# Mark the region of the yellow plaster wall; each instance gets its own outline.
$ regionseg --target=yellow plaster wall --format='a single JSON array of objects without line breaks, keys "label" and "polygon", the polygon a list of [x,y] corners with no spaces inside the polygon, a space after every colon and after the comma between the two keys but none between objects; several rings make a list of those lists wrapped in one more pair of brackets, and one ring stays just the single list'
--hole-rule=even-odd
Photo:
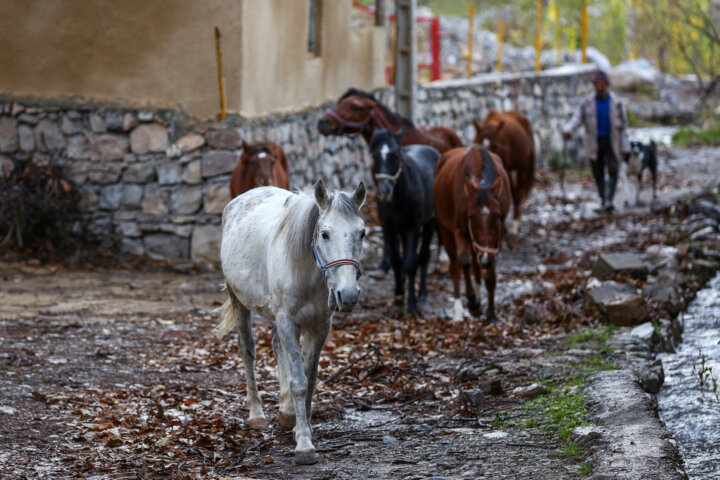
[{"label": "yellow plaster wall", "polygon": [[384,29],[374,27],[350,29],[351,0],[322,0],[323,18],[320,56],[314,57],[306,51],[308,12],[306,0],[0,0],[0,93],[46,99],[78,97],[116,104],[174,108],[180,105],[193,116],[204,118],[216,115],[219,108],[213,28],[218,25],[222,33],[224,71],[228,110],[249,116],[292,111],[334,99],[350,86],[371,89],[384,85]]}]

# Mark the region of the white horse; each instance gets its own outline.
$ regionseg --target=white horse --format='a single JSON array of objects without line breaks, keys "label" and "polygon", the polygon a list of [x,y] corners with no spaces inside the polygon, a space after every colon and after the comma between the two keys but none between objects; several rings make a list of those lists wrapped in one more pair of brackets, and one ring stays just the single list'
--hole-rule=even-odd
[{"label": "white horse", "polygon": [[[251,310],[265,319],[272,319],[273,329],[272,345],[277,359],[280,394],[278,422],[285,427],[294,427],[295,463],[308,464],[317,462],[310,424],[312,395],[317,379],[319,356],[330,329],[334,311],[351,311],[359,299],[360,258],[366,229],[359,210],[365,199],[366,189],[362,181],[352,195],[341,192],[328,193],[321,181],[314,186],[314,199],[311,192],[294,193],[274,187],[255,188],[234,199],[224,208],[221,262],[229,298],[221,308],[223,320],[217,329],[224,334],[236,326],[239,334],[239,345],[245,367],[250,426],[257,429],[266,428],[267,424],[257,387],[254,368],[255,347],[251,329]],[[302,349],[299,341],[302,332]]]}]

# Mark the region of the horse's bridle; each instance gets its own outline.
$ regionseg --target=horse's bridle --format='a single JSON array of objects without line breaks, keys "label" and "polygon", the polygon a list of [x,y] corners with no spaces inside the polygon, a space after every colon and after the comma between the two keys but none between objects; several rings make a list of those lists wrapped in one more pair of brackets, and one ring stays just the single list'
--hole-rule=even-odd
[{"label": "horse's bridle", "polygon": [[346,127],[351,128],[355,128],[359,129],[357,133],[361,132],[367,125],[373,116],[374,109],[370,111],[368,115],[364,121],[360,122],[354,122],[348,121],[339,116],[339,114],[332,109],[328,108],[325,113],[329,116],[339,124],[340,132],[341,134],[345,131]]},{"label": "horse's bridle", "polygon": [[[500,248],[492,248],[483,246],[477,243],[474,237],[471,224],[470,218],[468,215],[467,219],[468,225],[469,238],[470,237],[473,249],[476,255],[480,255],[478,252],[482,253],[486,253],[492,255],[496,255],[500,252]],[[500,225],[501,224],[502,220],[499,220]],[[499,226],[502,227],[502,225]]]},{"label": "horse's bridle", "polygon": [[401,158],[399,162],[398,171],[394,174],[380,173],[376,173],[375,176],[376,180],[385,179],[389,180],[391,183],[395,184],[395,183],[401,174],[403,169],[402,167],[404,160],[405,162],[404,156],[401,151]]},{"label": "horse's bridle", "polygon": [[349,265],[353,266],[356,270],[356,279],[360,278],[362,274],[362,269],[360,265],[357,261],[350,259],[341,259],[329,262],[323,264],[322,262],[314,241],[311,244],[314,255],[317,262],[319,266],[324,279],[327,279],[327,271],[332,268],[344,265]]}]

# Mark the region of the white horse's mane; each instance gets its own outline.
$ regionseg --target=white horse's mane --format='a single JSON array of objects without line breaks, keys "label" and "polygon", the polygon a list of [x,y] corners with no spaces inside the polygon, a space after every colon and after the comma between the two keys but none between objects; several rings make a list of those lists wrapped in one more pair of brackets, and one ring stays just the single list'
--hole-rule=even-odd
[{"label": "white horse's mane", "polygon": [[[289,259],[294,262],[300,262],[312,257],[312,245],[320,214],[319,208],[315,200],[313,189],[305,189],[288,198],[285,203],[287,210],[276,231],[275,238],[285,234]],[[329,196],[330,209],[347,216],[353,215],[357,216],[361,215],[358,207],[350,196],[343,192],[338,192]]]}]

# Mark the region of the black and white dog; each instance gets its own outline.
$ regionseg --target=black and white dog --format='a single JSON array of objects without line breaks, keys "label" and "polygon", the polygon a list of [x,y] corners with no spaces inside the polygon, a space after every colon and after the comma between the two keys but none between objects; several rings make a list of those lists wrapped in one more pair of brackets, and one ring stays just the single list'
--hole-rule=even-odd
[{"label": "black and white dog", "polygon": [[653,200],[657,199],[657,169],[658,165],[657,152],[657,147],[654,141],[651,140],[649,144],[644,144],[638,141],[631,141],[631,150],[625,159],[628,163],[627,170],[628,177],[632,176],[636,176],[638,180],[638,186],[636,194],[636,205],[639,204],[640,194],[642,187],[642,175],[645,169],[649,169],[652,176],[653,188]]}]

